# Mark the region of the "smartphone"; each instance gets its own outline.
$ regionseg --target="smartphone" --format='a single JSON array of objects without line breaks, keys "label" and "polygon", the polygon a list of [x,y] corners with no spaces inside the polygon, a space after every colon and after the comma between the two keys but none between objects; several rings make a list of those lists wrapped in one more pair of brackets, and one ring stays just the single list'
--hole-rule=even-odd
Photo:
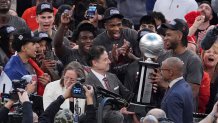
[{"label": "smartphone", "polygon": [[47,51],[45,53],[45,59],[48,60],[54,60],[54,52],[51,50]]},{"label": "smartphone", "polygon": [[93,18],[95,14],[96,9],[97,9],[96,5],[91,5],[88,7],[87,14],[87,18]]}]

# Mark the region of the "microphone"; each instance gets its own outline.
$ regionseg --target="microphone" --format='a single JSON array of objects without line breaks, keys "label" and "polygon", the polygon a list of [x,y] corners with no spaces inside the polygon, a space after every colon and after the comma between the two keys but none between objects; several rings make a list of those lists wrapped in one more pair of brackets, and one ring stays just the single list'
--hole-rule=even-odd
[{"label": "microphone", "polygon": [[213,45],[217,38],[218,32],[218,26],[215,27],[207,32],[205,36],[201,42],[201,47],[203,50],[207,50],[211,48],[212,44]]}]

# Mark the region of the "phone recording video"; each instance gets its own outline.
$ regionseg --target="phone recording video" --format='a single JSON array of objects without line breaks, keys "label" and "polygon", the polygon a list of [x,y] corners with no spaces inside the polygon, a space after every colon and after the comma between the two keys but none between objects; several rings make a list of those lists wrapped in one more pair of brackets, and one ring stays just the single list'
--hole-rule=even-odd
[{"label": "phone recording video", "polygon": [[96,5],[90,5],[88,8],[87,12],[87,16],[86,14],[87,18],[93,18],[95,14],[96,9],[97,9]]}]

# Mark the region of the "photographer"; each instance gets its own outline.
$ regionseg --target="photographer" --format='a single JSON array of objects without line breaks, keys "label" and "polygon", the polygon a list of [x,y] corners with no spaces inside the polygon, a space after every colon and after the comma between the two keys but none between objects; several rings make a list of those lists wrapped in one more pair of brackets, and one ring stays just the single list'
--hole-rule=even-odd
[{"label": "photographer", "polygon": [[[49,105],[45,111],[39,118],[39,122],[42,123],[52,123],[54,122],[54,118],[56,114],[59,110],[62,103],[67,99],[72,97],[71,90],[72,92],[72,86],[73,88],[74,84],[71,84],[65,91],[63,95],[58,96],[58,98]],[[86,114],[83,119],[84,119],[84,123],[96,123],[96,114],[93,103],[93,95],[94,91],[92,86],[88,85],[84,86],[83,87],[85,91],[86,99],[87,108],[86,106]]]},{"label": "photographer", "polygon": [[[20,92],[17,93],[19,97],[19,99],[23,106],[23,116],[22,123],[32,123],[33,121],[32,104],[30,102],[28,95],[26,91],[22,90],[19,89]],[[13,105],[15,101],[16,100],[10,99],[0,110],[0,122],[7,122],[8,118],[8,114]]]}]

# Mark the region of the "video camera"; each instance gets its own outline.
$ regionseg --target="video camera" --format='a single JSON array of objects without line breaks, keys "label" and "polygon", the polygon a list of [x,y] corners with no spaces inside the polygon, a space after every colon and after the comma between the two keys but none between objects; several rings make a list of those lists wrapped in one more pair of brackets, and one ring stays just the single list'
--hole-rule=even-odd
[{"label": "video camera", "polygon": [[118,108],[127,107],[129,106],[129,103],[119,95],[117,94],[102,88],[102,87],[97,86],[96,89],[97,94],[101,95],[101,97],[106,98],[106,97],[110,97],[114,99],[113,100],[109,102],[116,106],[118,106]]},{"label": "video camera", "polygon": [[25,89],[27,84],[29,83],[24,79],[20,79],[22,80],[12,80],[12,84],[13,90],[9,92],[9,94],[3,92],[1,96],[3,97],[1,98],[6,98],[10,99],[15,100],[15,101],[19,99],[17,92],[19,92],[18,88],[21,89]]},{"label": "video camera", "polygon": [[74,85],[71,90],[71,93],[74,98],[80,98],[85,99],[86,98],[85,93],[85,89],[84,91],[83,84],[81,84],[85,82],[85,79],[83,78],[78,78],[76,83]]}]

